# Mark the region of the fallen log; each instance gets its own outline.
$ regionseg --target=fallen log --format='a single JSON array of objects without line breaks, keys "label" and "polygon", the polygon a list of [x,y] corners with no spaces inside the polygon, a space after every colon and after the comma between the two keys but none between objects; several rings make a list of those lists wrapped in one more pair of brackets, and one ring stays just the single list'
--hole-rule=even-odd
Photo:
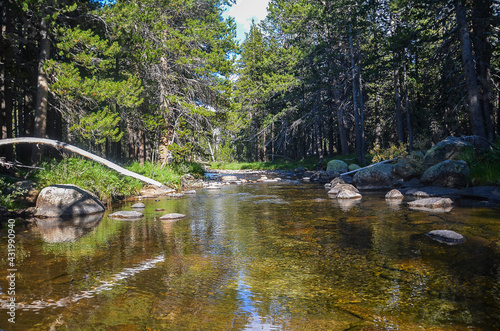
[{"label": "fallen log", "polygon": [[39,144],[51,146],[57,149],[61,148],[80,155],[85,157],[110,168],[114,170],[123,175],[131,177],[152,185],[159,187],[163,187],[163,184],[159,182],[144,176],[128,170],[92,153],[88,152],[77,147],[60,141],[42,138],[21,137],[23,138],[0,139],[0,146],[6,145],[27,143],[32,144]]},{"label": "fallen log", "polygon": [[394,161],[398,159],[399,158],[393,158],[393,159],[381,161],[382,162],[375,163],[365,167],[360,168],[355,170],[340,174],[340,176],[347,175],[357,172],[361,170],[363,170],[377,165],[386,163]]}]

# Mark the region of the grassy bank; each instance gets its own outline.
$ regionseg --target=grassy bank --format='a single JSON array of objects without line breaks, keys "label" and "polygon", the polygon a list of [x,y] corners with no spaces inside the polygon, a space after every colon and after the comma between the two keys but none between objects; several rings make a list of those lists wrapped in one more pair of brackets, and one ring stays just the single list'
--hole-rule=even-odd
[{"label": "grassy bank", "polygon": [[[260,162],[245,162],[223,163],[215,162],[211,164],[211,169],[228,170],[246,170],[250,169],[255,170],[293,170],[300,167],[306,168],[310,170],[317,170],[320,160],[316,157],[310,157],[298,161],[280,158],[274,161]],[[352,154],[349,155],[323,159],[322,166],[325,167],[330,160],[337,159],[343,160],[349,164],[355,162],[355,156]]]},{"label": "grassy bank", "polygon": [[[72,184],[92,192],[98,196],[102,201],[110,202],[118,200],[128,196],[138,194],[144,183],[136,179],[124,176],[111,169],[92,161],[79,158],[68,158],[61,160],[54,160],[42,163],[39,170],[32,172],[27,178],[36,182],[38,191],[53,184]],[[127,169],[158,181],[169,187],[178,188],[181,184],[182,176],[189,173],[195,176],[203,176],[203,168],[197,163],[181,163],[168,165],[164,167],[150,162],[141,165],[136,162],[126,166]],[[0,203],[10,210],[25,207],[19,200],[26,192],[15,187],[13,178],[0,176],[0,192],[4,192],[0,196]],[[16,177],[24,177],[26,173],[17,173]]]}]

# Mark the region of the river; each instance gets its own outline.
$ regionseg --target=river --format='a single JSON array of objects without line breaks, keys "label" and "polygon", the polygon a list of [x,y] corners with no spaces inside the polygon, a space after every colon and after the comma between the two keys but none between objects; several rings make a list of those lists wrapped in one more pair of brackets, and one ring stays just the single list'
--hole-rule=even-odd
[{"label": "river", "polygon": [[[321,185],[285,179],[279,182],[223,186],[220,190],[197,189],[197,195],[174,198],[145,199],[144,218],[134,221],[113,220],[106,216],[113,211],[129,210],[134,201],[116,205],[104,215],[70,220],[15,225],[15,324],[9,321],[8,227],[1,230],[0,254],[0,329],[9,330],[482,330],[500,329],[500,218],[498,209],[454,207],[451,212],[434,215],[428,212],[409,210],[406,199],[399,203],[388,203],[381,194],[365,194],[361,200],[343,202],[329,198],[325,189]],[[464,235],[468,241],[458,245],[448,245],[434,240],[424,234],[437,229],[453,230]],[[187,218],[172,222],[158,220],[165,213],[183,213]]]}]

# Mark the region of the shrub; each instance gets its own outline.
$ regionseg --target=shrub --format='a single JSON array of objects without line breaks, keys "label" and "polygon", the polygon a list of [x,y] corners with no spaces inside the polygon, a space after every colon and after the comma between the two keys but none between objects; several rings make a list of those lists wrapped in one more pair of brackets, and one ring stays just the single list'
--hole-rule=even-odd
[{"label": "shrub", "polygon": [[402,143],[398,143],[400,145],[392,144],[387,148],[383,149],[378,146],[376,146],[368,152],[372,155],[372,163],[380,162],[384,160],[388,160],[399,157],[403,157],[408,155],[408,144]]}]

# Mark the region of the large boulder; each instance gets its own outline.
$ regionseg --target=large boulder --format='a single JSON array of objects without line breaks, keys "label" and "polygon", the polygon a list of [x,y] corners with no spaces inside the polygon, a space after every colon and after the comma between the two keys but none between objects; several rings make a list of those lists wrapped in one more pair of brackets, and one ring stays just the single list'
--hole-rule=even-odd
[{"label": "large boulder", "polygon": [[467,154],[474,153],[474,149],[473,145],[459,138],[453,137],[448,137],[434,146],[426,152],[424,159],[424,164],[427,166],[431,166],[447,160],[459,160],[461,156]]},{"label": "large boulder", "polygon": [[467,180],[470,173],[469,167],[465,161],[446,160],[431,167],[425,171],[421,179],[421,182],[426,185],[430,185],[448,187],[463,187],[467,185]]},{"label": "large boulder", "polygon": [[55,185],[44,188],[39,194],[36,202],[35,217],[49,218],[50,217],[67,217],[93,214],[102,212],[106,209],[95,195],[88,191],[80,188],[74,185],[61,185]]},{"label": "large boulder", "polygon": [[400,177],[404,180],[408,180],[412,178],[416,178],[421,176],[424,171],[421,160],[411,157],[406,157],[399,160],[394,166],[394,173]]},{"label": "large boulder", "polygon": [[348,166],[344,161],[340,160],[332,160],[328,162],[326,171],[329,172],[334,172],[339,174],[339,175],[343,173],[348,172]]},{"label": "large boulder", "polygon": [[392,174],[393,170],[393,165],[385,164],[380,164],[359,171],[355,174],[353,180],[354,184],[358,189],[363,190],[385,190],[392,189],[393,185],[393,178]]}]

